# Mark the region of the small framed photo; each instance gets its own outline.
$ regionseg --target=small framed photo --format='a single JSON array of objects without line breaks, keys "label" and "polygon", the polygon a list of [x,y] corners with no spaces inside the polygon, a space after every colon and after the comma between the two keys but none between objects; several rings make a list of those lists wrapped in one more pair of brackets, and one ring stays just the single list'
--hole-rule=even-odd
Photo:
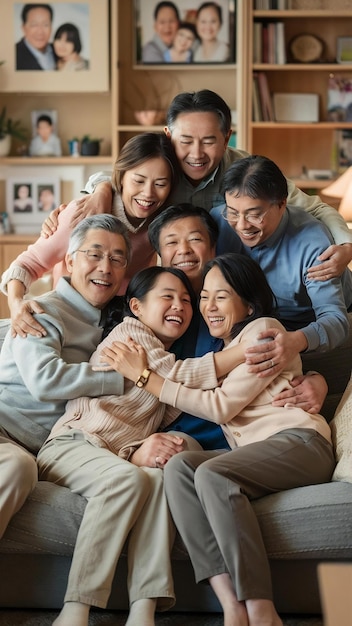
[{"label": "small framed photo", "polygon": [[352,37],[339,37],[337,40],[337,62],[341,64],[352,64]]},{"label": "small framed photo", "polygon": [[58,116],[56,110],[51,110],[44,109],[40,110],[35,110],[31,112],[32,136],[29,147],[29,152],[30,156],[40,156],[44,157],[57,156],[61,156],[62,154],[61,142],[57,133],[57,126]]},{"label": "small framed photo", "polygon": [[231,63],[235,62],[235,0],[218,0],[204,3],[200,0],[178,0],[166,3],[153,0],[134,0],[135,59],[137,64],[147,65],[172,63],[183,64],[210,64]]},{"label": "small framed photo", "polygon": [[20,178],[8,178],[6,182],[6,207],[10,223],[16,233],[21,234],[35,233],[40,232],[40,228],[48,213],[60,204],[60,182],[58,178],[41,178],[23,176]]}]

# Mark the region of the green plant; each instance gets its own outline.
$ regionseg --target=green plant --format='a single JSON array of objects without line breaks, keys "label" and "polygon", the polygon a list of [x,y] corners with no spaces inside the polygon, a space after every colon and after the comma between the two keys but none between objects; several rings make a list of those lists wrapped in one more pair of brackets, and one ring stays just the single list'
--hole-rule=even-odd
[{"label": "green plant", "polygon": [[0,114],[0,139],[3,139],[7,135],[20,140],[26,140],[28,135],[27,131],[21,124],[20,120],[14,120],[8,117],[6,107],[4,106]]},{"label": "green plant", "polygon": [[88,134],[87,134],[82,137],[81,143],[99,142],[99,144],[102,140],[102,138],[93,138]]}]

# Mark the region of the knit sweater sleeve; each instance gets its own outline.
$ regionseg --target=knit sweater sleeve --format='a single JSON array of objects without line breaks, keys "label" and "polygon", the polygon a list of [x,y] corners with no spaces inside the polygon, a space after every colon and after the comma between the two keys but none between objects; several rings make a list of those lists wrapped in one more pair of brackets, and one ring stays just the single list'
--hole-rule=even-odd
[{"label": "knit sweater sleeve", "polygon": [[[160,396],[160,401],[167,403],[181,410],[192,414],[204,419],[220,424],[225,424],[235,417],[270,385],[278,374],[260,379],[254,374],[248,373],[248,366],[244,363],[231,370],[220,386],[212,390],[191,389],[184,385],[165,379]],[[230,345],[234,345],[244,339],[253,344],[259,332],[277,326],[282,329],[282,325],[274,319],[264,318],[248,324],[242,332]]]},{"label": "knit sweater sleeve", "polygon": [[132,337],[135,342],[143,346],[148,356],[148,364],[151,369],[163,376],[182,383],[192,388],[212,389],[218,384],[213,353],[208,353],[202,357],[175,361],[175,355],[167,351],[161,341],[155,337],[151,330],[137,319],[130,317],[125,317],[122,323],[116,326],[100,345],[91,358],[91,363],[98,363],[101,352],[103,348],[109,346],[115,341],[126,343],[128,338]]}]

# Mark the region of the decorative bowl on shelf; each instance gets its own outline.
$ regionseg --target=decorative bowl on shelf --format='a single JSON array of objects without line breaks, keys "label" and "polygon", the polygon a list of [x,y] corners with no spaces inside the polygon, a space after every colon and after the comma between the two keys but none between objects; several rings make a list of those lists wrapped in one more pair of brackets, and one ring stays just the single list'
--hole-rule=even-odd
[{"label": "decorative bowl on shelf", "polygon": [[159,125],[165,123],[166,119],[166,110],[142,110],[134,112],[135,118],[140,125],[148,126]]}]

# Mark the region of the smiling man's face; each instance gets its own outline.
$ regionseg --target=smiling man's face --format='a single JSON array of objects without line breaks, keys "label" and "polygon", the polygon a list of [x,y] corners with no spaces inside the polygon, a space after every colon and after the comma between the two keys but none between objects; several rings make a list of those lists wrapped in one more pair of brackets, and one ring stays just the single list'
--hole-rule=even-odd
[{"label": "smiling man's face", "polygon": [[217,168],[226,150],[230,136],[231,130],[225,137],[221,130],[217,113],[207,112],[180,113],[175,120],[171,133],[170,128],[166,127],[165,132],[171,139],[180,165],[184,173],[193,185],[197,185]]},{"label": "smiling man's face", "polygon": [[163,226],[160,232],[159,240],[161,263],[164,267],[172,267],[180,269],[188,276],[196,293],[199,293],[203,280],[203,269],[206,263],[215,256],[215,248],[211,243],[209,234],[202,220],[196,216],[188,216],[173,221]]},{"label": "smiling man's face", "polygon": [[[93,306],[99,309],[103,309],[106,304],[116,295],[120,287],[126,271],[126,267],[119,267],[112,263],[109,257],[120,256],[127,258],[127,250],[126,243],[122,235],[101,229],[89,229],[84,241],[80,247],[75,253],[66,255],[66,263],[67,269],[71,277],[71,286],[77,291]],[[104,253],[103,258],[86,255],[87,250],[93,253],[95,251]]]}]

